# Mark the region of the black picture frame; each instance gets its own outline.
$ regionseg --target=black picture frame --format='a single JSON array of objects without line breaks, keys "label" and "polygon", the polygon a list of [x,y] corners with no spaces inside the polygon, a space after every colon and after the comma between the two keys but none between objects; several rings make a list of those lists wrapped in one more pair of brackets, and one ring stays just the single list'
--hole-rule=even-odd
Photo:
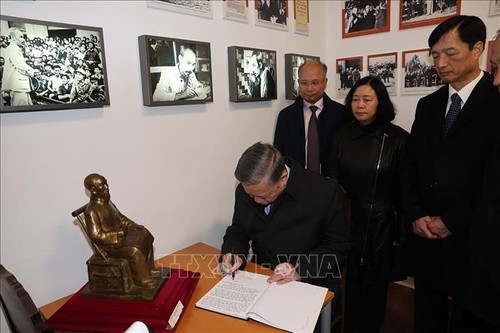
[{"label": "black picture frame", "polygon": [[142,35],[138,37],[143,96],[143,103],[147,106],[161,106],[191,104],[200,104],[213,102],[212,77],[212,71],[210,43],[205,42],[147,35]]},{"label": "black picture frame", "polygon": [[297,98],[299,94],[298,75],[298,70],[301,65],[306,62],[311,60],[320,61],[320,57],[318,56],[305,55],[301,54],[287,53],[289,54],[285,54],[285,98],[288,99],[293,100]]},{"label": "black picture frame", "polygon": [[228,65],[230,97],[230,102],[239,102],[262,101],[277,99],[277,70],[277,63],[276,51],[237,46],[230,46],[228,49]]},{"label": "black picture frame", "polygon": [[[102,28],[64,23],[60,23],[0,15],[1,25],[0,41],[1,54],[5,62],[1,81],[2,100],[0,106],[0,113],[57,110],[102,107],[110,104],[103,34]],[[18,56],[21,50],[22,59]]]}]

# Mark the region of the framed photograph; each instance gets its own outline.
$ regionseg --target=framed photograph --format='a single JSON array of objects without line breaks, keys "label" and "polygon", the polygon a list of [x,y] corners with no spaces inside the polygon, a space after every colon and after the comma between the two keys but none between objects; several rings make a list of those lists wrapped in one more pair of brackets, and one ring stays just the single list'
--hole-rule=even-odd
[{"label": "framed photograph", "polygon": [[210,43],[146,35],[138,36],[143,95],[143,101],[145,106],[157,106],[187,104],[201,104],[213,101]]},{"label": "framed photograph", "polygon": [[316,56],[305,55],[299,54],[293,54],[285,54],[285,98],[288,99],[294,100],[299,94],[298,70],[300,66],[306,62],[311,60],[315,60],[320,61],[320,57]]},{"label": "framed photograph", "polygon": [[225,19],[248,23],[248,0],[223,0],[223,18]]},{"label": "framed photograph", "polygon": [[433,65],[433,63],[429,48],[424,49],[412,50],[402,52],[403,76],[401,94],[426,94],[435,91],[437,87],[441,86],[443,83]]},{"label": "framed photograph", "polygon": [[500,0],[490,0],[489,12],[489,16],[491,16],[500,15]]},{"label": "framed photograph", "polygon": [[433,0],[424,1],[402,0],[400,2],[399,30],[422,26],[439,24],[441,22],[452,16],[460,15],[461,0]]},{"label": "framed photograph", "polygon": [[230,102],[238,102],[261,101],[277,99],[276,74],[276,51],[257,49],[236,46],[232,46],[228,48],[228,63],[230,98]]},{"label": "framed photograph", "polygon": [[295,21],[294,32],[298,34],[309,35],[309,0],[293,0],[294,8],[294,17]]},{"label": "framed photograph", "polygon": [[42,21],[16,17],[0,16],[1,31],[0,36],[0,54],[3,59],[2,68],[1,88],[2,98],[0,109],[2,113],[12,112],[53,110],[102,107],[110,104],[103,37],[103,32],[101,28]]},{"label": "framed photograph", "polygon": [[255,16],[255,24],[259,26],[263,26],[280,30],[288,31],[288,0],[254,0]]},{"label": "framed photograph", "polygon": [[390,31],[390,10],[391,0],[360,1],[358,0],[348,0],[344,2],[344,7],[342,10],[342,37],[345,38],[378,33]]},{"label": "framed photograph", "polygon": [[178,12],[208,18],[212,18],[213,15],[212,4],[213,1],[207,0],[146,0],[147,6],[149,7],[156,8]]},{"label": "framed photograph", "polygon": [[396,83],[398,75],[397,74],[397,52],[391,52],[389,53],[378,54],[372,55],[368,55],[368,69],[369,75],[377,77],[383,82],[387,89],[390,95],[397,95],[397,83]]},{"label": "framed photograph", "polygon": [[349,91],[358,80],[362,77],[363,67],[363,56],[356,56],[358,57],[340,58],[336,60],[336,87],[337,85],[336,96],[338,98],[345,98]]}]

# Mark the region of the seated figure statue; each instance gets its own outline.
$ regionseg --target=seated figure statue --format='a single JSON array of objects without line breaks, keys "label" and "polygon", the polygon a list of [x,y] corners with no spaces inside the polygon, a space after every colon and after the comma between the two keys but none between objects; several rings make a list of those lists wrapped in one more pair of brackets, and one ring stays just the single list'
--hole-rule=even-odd
[{"label": "seated figure statue", "polygon": [[133,281],[136,286],[147,288],[151,288],[155,286],[155,278],[160,275],[160,271],[154,269],[153,242],[154,238],[148,230],[143,226],[137,224],[122,214],[110,200],[110,195],[108,185],[106,180],[103,176],[94,173],[87,176],[84,181],[84,186],[90,193],[90,200],[84,212],[85,222],[87,233],[91,241],[95,243],[105,257],[125,259],[128,261]]}]

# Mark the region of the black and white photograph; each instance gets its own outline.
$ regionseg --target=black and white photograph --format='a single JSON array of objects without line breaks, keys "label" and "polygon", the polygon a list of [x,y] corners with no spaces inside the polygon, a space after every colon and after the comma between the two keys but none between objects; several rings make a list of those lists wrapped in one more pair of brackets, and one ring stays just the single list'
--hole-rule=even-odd
[{"label": "black and white photograph", "polygon": [[298,73],[300,66],[306,62],[311,60],[315,60],[320,61],[320,57],[316,56],[297,54],[285,54],[285,98],[288,99],[293,100],[297,98],[299,94],[299,90]]},{"label": "black and white photograph", "polygon": [[1,16],[0,53],[0,62],[1,66],[0,83],[2,96],[1,113],[13,112],[87,108],[98,107],[110,104],[109,98],[105,60],[103,37],[103,33],[101,28],[41,21],[15,17]]},{"label": "black and white photograph", "polygon": [[387,0],[348,0],[344,2],[344,8],[342,11],[342,37],[345,38],[377,33],[386,32],[390,30],[390,9],[391,1]]},{"label": "black and white photograph", "polygon": [[336,98],[345,98],[350,90],[354,85],[363,75],[363,56],[358,56],[359,57],[340,58],[336,60]]},{"label": "black and white photograph", "polygon": [[255,0],[255,5],[256,19],[255,24],[261,26],[269,27],[275,29],[288,31],[288,0]]},{"label": "black and white photograph", "polygon": [[426,94],[435,91],[436,88],[444,84],[438,75],[436,70],[433,65],[432,56],[429,54],[430,48],[424,49],[403,51],[402,55],[403,69],[403,76],[401,94]]},{"label": "black and white photograph", "polygon": [[500,0],[490,0],[489,12],[489,16],[491,16],[500,15]]},{"label": "black and white photograph", "polygon": [[374,76],[379,78],[383,82],[387,89],[390,95],[397,95],[397,67],[397,52],[390,52],[388,53],[378,54],[372,55],[368,55],[368,71],[370,76]]},{"label": "black and white photograph", "polygon": [[263,101],[277,98],[276,75],[276,51],[241,47],[236,46],[232,46],[228,48],[230,102],[237,102]]},{"label": "black and white photograph", "polygon": [[213,12],[212,5],[213,1],[207,0],[145,0],[148,7],[161,9],[166,10],[208,18],[212,18]]},{"label": "black and white photograph", "polygon": [[402,29],[412,28],[421,26],[438,24],[450,17],[455,16],[460,14],[461,0],[402,0],[400,3],[400,11],[399,28]]},{"label": "black and white photograph", "polygon": [[193,41],[154,36],[143,35],[138,37],[143,93],[143,101],[145,106],[155,106],[189,104],[201,104],[213,101],[212,84],[210,44],[205,42]]}]

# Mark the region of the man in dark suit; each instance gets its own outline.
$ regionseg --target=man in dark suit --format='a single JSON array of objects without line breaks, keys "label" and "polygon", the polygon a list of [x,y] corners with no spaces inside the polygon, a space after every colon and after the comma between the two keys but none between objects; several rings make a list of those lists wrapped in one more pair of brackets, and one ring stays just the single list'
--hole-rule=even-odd
[{"label": "man in dark suit", "polygon": [[247,260],[250,240],[254,255],[251,259],[259,264],[273,269],[275,273],[269,278],[270,282],[284,283],[299,280],[328,288],[335,292],[340,278],[339,265],[343,261],[350,246],[349,232],[345,223],[340,194],[332,183],[324,177],[304,169],[292,160],[285,160],[277,149],[271,145],[258,143],[251,146],[242,154],[235,171],[235,177],[240,183],[235,190],[235,205],[232,223],[227,229],[222,246],[222,270],[229,273],[243,267]]},{"label": "man in dark suit", "polygon": [[347,122],[347,110],[343,105],[332,100],[326,95],[325,90],[327,86],[327,68],[325,64],[315,60],[311,60],[301,65],[298,72],[299,94],[294,103],[283,109],[278,116],[274,138],[274,144],[280,151],[285,156],[292,158],[303,167],[307,166],[306,142],[309,124],[312,114],[310,108],[311,104],[317,107],[316,113],[318,122],[320,174],[325,174],[328,167],[329,154],[331,142],[334,133]]},{"label": "man in dark suit", "polygon": [[479,192],[482,182],[485,163],[499,129],[498,90],[493,87],[491,75],[480,70],[479,59],[484,49],[487,28],[480,19],[474,16],[455,16],[439,24],[430,35],[428,42],[437,72],[446,85],[418,102],[402,173],[405,178],[403,200],[406,218],[413,231],[410,243],[412,258],[411,262],[415,281],[415,333],[450,332],[468,332],[474,325],[472,318],[463,307],[469,241]]}]

